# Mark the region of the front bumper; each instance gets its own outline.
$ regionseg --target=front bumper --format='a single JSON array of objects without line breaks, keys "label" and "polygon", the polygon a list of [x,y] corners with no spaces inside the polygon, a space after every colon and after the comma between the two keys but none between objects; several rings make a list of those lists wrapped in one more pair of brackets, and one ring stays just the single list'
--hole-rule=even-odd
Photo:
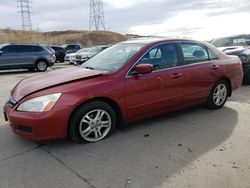
[{"label": "front bumper", "polygon": [[14,109],[16,108],[11,108],[6,104],[3,109],[5,120],[8,121],[14,133],[24,138],[36,141],[46,141],[63,139],[67,138],[67,133],[68,113],[66,109],[65,109],[58,111],[54,111],[38,113],[23,112],[19,112]]},{"label": "front bumper", "polygon": [[76,62],[79,64],[81,64],[87,61],[89,58],[82,58],[80,59],[76,59]]}]

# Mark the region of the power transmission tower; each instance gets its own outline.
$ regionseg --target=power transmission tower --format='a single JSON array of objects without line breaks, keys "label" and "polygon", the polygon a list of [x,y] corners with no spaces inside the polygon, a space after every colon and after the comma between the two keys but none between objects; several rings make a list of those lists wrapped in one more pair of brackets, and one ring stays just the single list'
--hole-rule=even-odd
[{"label": "power transmission tower", "polygon": [[105,23],[104,14],[103,1],[101,0],[90,0],[90,9],[89,26],[89,30],[105,30]]},{"label": "power transmission tower", "polygon": [[32,30],[31,15],[30,17],[31,12],[30,1],[28,0],[17,0],[17,1],[20,6],[17,7],[21,9],[19,10],[21,11],[17,12],[21,14],[22,22],[22,30]]}]

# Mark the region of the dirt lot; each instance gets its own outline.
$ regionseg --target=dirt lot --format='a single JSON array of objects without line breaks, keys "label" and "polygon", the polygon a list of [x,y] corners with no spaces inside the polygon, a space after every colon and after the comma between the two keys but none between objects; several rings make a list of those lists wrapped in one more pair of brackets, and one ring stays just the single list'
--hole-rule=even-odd
[{"label": "dirt lot", "polygon": [[[106,188],[110,187],[119,188],[127,187],[136,188],[190,187],[195,188],[250,188],[250,182],[250,115],[250,86],[244,86],[235,92],[223,109],[214,112],[203,107],[199,107],[136,123],[121,131],[117,131],[109,138],[98,143],[81,145],[66,141],[51,142],[45,145],[38,145],[31,141],[25,140],[13,134],[1,114],[0,119],[0,187],[4,188],[13,187],[24,188],[35,187],[59,188],[77,187]],[[2,107],[11,89],[19,81],[28,76],[35,75],[40,73],[28,73],[24,71],[0,71],[0,103]],[[70,66],[66,64],[61,64],[54,67],[59,68]]]}]

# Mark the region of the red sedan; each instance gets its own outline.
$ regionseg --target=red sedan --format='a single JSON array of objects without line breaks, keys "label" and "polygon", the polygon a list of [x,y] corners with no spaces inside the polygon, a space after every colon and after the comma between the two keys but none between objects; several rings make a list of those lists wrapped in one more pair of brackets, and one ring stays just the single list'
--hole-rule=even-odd
[{"label": "red sedan", "polygon": [[96,142],[105,138],[113,132],[115,127],[123,123],[129,123],[189,107],[205,103],[212,109],[219,109],[224,105],[228,97],[232,96],[232,91],[240,87],[243,75],[241,62],[238,57],[226,55],[207,43],[189,40],[144,39],[123,42],[106,49],[79,67],[68,68],[39,75],[22,80],[11,92],[11,96],[4,108],[5,119],[9,121],[10,125],[15,133],[26,138],[38,141],[70,138],[76,142]]}]

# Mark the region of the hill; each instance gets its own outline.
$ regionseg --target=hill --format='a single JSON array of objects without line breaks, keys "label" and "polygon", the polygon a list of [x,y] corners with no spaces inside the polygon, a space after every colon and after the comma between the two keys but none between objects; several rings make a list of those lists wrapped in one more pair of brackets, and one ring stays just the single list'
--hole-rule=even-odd
[{"label": "hill", "polygon": [[44,44],[61,45],[67,43],[79,43],[84,46],[87,47],[95,45],[104,44],[113,44],[122,41],[127,40],[127,36],[122,35],[118,33],[106,31],[83,31],[77,30],[61,31],[47,32],[25,31],[14,30],[4,29],[0,29],[0,44],[7,43],[33,43]]}]

